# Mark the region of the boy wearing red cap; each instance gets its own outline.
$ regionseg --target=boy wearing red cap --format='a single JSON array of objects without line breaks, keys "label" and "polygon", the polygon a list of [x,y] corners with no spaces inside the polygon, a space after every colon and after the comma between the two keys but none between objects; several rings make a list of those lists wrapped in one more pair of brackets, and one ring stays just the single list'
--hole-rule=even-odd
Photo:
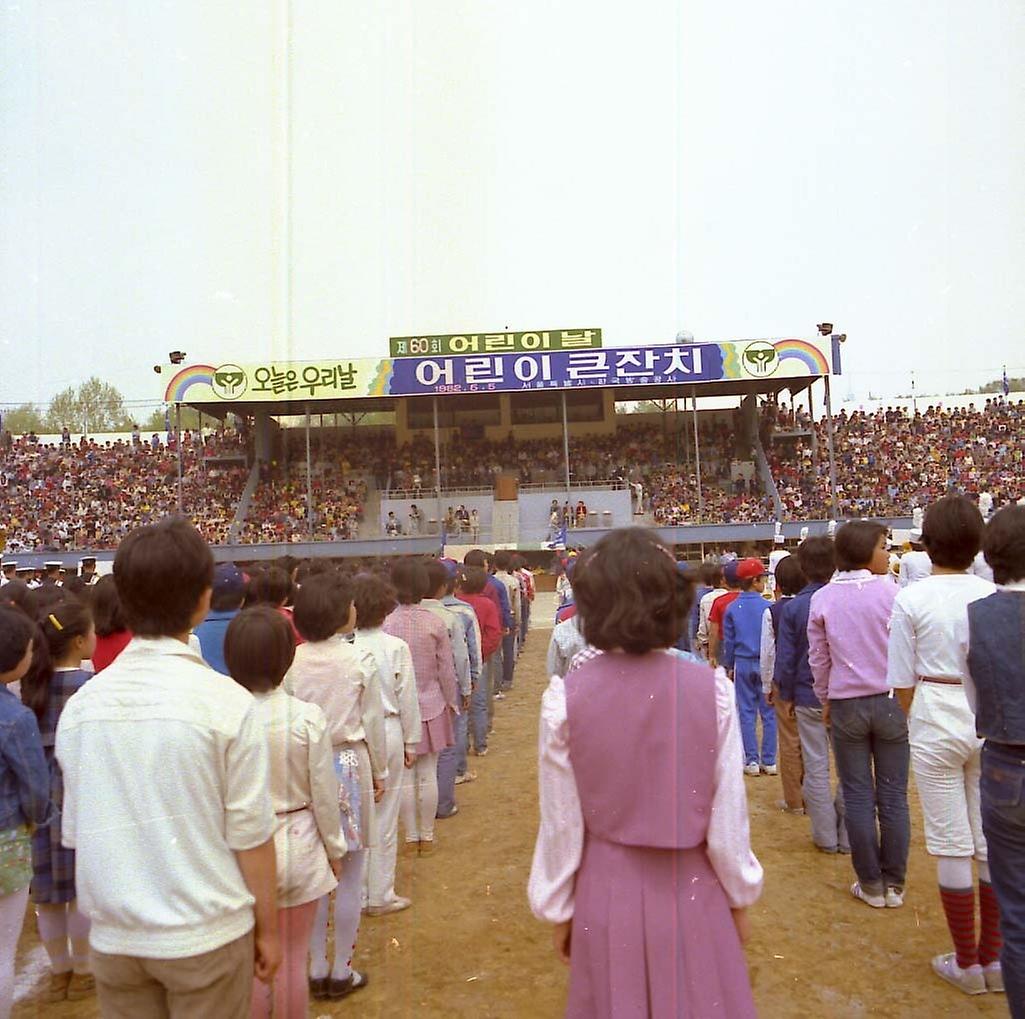
[{"label": "boy wearing red cap", "polygon": [[[759,558],[748,558],[737,564],[737,576],[741,589],[739,596],[728,606],[723,618],[723,636],[721,662],[733,679],[744,747],[746,775],[756,776],[762,773],[776,774],[776,722],[773,708],[767,703],[762,688],[760,673],[760,649],[763,620],[768,607],[763,597],[765,570]],[[760,752],[757,737],[757,720],[760,715],[762,723],[762,738]]]}]

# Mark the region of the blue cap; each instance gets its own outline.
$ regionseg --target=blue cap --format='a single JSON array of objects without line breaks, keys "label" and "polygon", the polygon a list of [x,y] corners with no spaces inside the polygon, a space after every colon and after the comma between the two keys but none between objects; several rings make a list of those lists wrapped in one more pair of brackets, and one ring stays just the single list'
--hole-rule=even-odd
[{"label": "blue cap", "polygon": [[216,566],[214,576],[213,589],[216,593],[223,594],[233,593],[238,594],[244,593],[246,580],[241,571],[233,563],[221,563]]},{"label": "blue cap", "polygon": [[728,585],[734,585],[739,582],[738,573],[738,561],[734,559],[729,561],[723,565],[723,576]]}]

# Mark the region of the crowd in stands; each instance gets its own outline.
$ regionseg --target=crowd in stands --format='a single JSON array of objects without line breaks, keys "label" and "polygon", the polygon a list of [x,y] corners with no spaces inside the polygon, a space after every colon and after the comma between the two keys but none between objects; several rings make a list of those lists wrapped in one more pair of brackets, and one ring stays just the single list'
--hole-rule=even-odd
[{"label": "crowd in stands", "polygon": [[[178,509],[178,456],[174,435],[143,440],[136,430],[131,439],[99,442],[86,437],[73,444],[67,434],[59,442],[43,443],[32,433],[16,439],[6,432],[0,446],[0,531],[10,552],[80,548],[113,549],[132,528],[155,521]],[[184,431],[182,446],[182,511],[192,519],[206,540],[216,544],[226,541],[247,473],[244,461],[209,459],[233,449],[245,454],[241,438],[234,432],[219,431],[206,436]]]},{"label": "crowd in stands", "polygon": [[[869,516],[904,517],[952,491],[975,496],[988,491],[997,507],[1022,496],[1020,480],[1025,441],[1025,402],[1010,403],[992,398],[979,407],[947,409],[935,404],[916,412],[894,407],[872,413],[842,411],[833,418],[839,517]],[[812,432],[806,419],[798,424],[806,433],[792,439],[779,435],[793,426],[783,417],[778,429],[762,420],[763,434],[771,440],[766,450],[783,504],[790,518],[822,518],[830,515],[830,486],[827,455],[827,426],[821,419]]]}]

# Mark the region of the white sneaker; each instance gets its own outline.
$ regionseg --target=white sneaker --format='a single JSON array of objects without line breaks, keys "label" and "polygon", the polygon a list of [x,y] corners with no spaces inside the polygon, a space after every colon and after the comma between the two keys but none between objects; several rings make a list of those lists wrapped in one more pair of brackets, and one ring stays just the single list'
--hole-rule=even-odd
[{"label": "white sneaker", "polygon": [[766,765],[761,767],[761,773],[770,776],[776,776],[778,773],[778,769],[776,765]]},{"label": "white sneaker", "polygon": [[1000,993],[1006,992],[1002,975],[1001,964],[997,961],[983,967],[985,981],[987,990],[991,992]]},{"label": "white sneaker", "polygon": [[884,895],[880,894],[874,895],[866,892],[861,886],[859,882],[855,882],[850,889],[852,896],[864,902],[868,905],[874,908],[885,908],[886,902]]},{"label": "white sneaker", "polygon": [[904,902],[904,890],[895,886],[887,886],[885,890],[885,905],[889,908],[899,908],[903,906]]},{"label": "white sneaker", "polygon": [[499,691],[494,694],[494,700],[504,700],[506,696],[503,691]]},{"label": "white sneaker", "polygon": [[472,771],[467,771],[461,775],[457,775],[455,781],[455,785],[459,785],[469,783],[475,781],[477,777],[476,773]]},{"label": "white sneaker", "polygon": [[761,769],[759,763],[752,763],[745,765],[744,770],[745,775],[757,777],[761,774]]},{"label": "white sneaker", "polygon": [[371,906],[366,909],[366,913],[370,916],[381,916],[404,910],[410,907],[412,903],[410,899],[402,896],[397,896],[380,906]]},{"label": "white sneaker", "polygon": [[986,993],[987,987],[984,973],[981,965],[976,964],[963,969],[956,963],[955,953],[945,953],[932,958],[932,967],[937,976],[958,988],[965,993],[971,995]]}]

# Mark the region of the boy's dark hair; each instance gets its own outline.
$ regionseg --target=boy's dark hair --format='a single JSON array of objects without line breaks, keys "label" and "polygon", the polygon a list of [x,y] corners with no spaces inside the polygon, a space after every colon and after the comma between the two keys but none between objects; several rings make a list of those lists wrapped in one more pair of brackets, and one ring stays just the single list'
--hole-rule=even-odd
[{"label": "boy's dark hair", "polygon": [[978,505],[963,495],[950,494],[941,498],[929,506],[925,514],[922,529],[922,542],[933,564],[945,569],[968,570],[981,547],[984,525]]},{"label": "boy's dark hair", "polygon": [[257,573],[251,579],[246,597],[247,608],[265,604],[273,607],[283,605],[288,601],[292,591],[292,584],[289,574],[279,567],[272,566],[265,570]]},{"label": "boy's dark hair", "polygon": [[427,594],[433,596],[433,594],[443,587],[447,589],[449,580],[449,572],[444,565],[438,559],[429,559],[425,565],[428,585],[427,590]]},{"label": "boy's dark hair", "polygon": [[986,527],[983,542],[984,557],[993,570],[995,583],[1003,585],[1025,579],[1025,506],[1009,505],[998,511]]},{"label": "boy's dark hair", "polygon": [[618,648],[639,656],[655,649],[673,647],[684,630],[693,598],[693,586],[678,568],[671,553],[650,530],[631,527],[613,530],[579,557],[573,576],[574,597],[581,617],[584,637],[593,646],[606,651]]},{"label": "boy's dark hair", "polygon": [[40,723],[46,715],[49,699],[49,686],[54,674],[54,663],[65,656],[73,639],[77,637],[85,637],[93,627],[93,619],[89,607],[80,599],[73,597],[64,597],[60,602],[40,608],[38,619],[40,639],[34,645],[32,663],[21,683],[21,701],[34,712]]},{"label": "boy's dark hair", "polygon": [[357,576],[355,580],[355,593],[354,597],[357,615],[357,626],[364,629],[380,626],[395,607],[397,603],[395,591],[383,578],[373,574],[364,573]]},{"label": "boy's dark hair", "polygon": [[285,554],[274,561],[273,565],[278,568],[284,571],[289,578],[291,580],[301,561],[296,557],[289,554]]},{"label": "boy's dark hair", "polygon": [[720,564],[705,562],[701,566],[700,573],[701,583],[705,586],[715,589],[721,586],[723,581],[722,568]]},{"label": "boy's dark hair", "polygon": [[828,583],[836,569],[836,551],[834,541],[825,534],[807,538],[799,545],[797,552],[797,558],[803,571],[809,582],[816,583]]},{"label": "boy's dark hair", "polygon": [[753,590],[755,582],[760,579],[764,579],[764,575],[760,576],[762,577],[738,579],[738,583],[741,591],[745,592],[749,592]]},{"label": "boy's dark hair", "polygon": [[168,518],[158,523],[138,528],[130,533],[121,544],[115,557],[113,571],[126,623],[134,634],[147,637],[176,636],[188,631],[204,594],[213,586],[214,559],[206,543],[192,525],[179,518]]},{"label": "boy's dark hair", "polygon": [[487,569],[487,557],[483,550],[475,549],[466,553],[464,557],[464,565],[469,566]]},{"label": "boy's dark hair", "polygon": [[265,692],[277,688],[293,662],[295,651],[295,641],[291,626],[282,614],[269,606],[263,605],[241,611],[227,627],[224,643],[224,659],[230,675],[236,682],[253,693]]},{"label": "boy's dark hair", "polygon": [[496,570],[507,571],[511,570],[512,554],[509,550],[503,549],[495,552],[493,559],[493,563]]},{"label": "boy's dark hair", "polygon": [[113,577],[108,575],[101,578],[92,590],[92,608],[97,636],[104,637],[127,629],[116,584]]},{"label": "boy's dark hair", "polygon": [[478,595],[484,591],[487,583],[487,575],[484,569],[478,566],[467,566],[459,573],[459,587],[465,594]]},{"label": "boy's dark hair", "polygon": [[36,636],[36,627],[21,609],[12,605],[0,605],[0,673],[8,673],[15,669],[22,661],[30,644]]},{"label": "boy's dark hair", "polygon": [[351,581],[336,574],[312,576],[303,583],[297,591],[292,617],[300,634],[306,641],[317,642],[326,640],[344,628],[347,624],[353,599],[353,587]]},{"label": "boy's dark hair", "polygon": [[90,587],[83,578],[76,576],[72,576],[62,582],[62,589],[66,594],[82,598],[88,598],[90,591]]},{"label": "boy's dark hair", "polygon": [[835,549],[837,569],[841,571],[850,571],[867,568],[872,559],[880,537],[885,537],[888,532],[886,527],[878,522],[855,520],[844,524],[837,530],[835,540]]},{"label": "boy's dark hair", "polygon": [[396,591],[399,603],[403,605],[416,604],[420,602],[427,592],[429,583],[427,571],[422,561],[411,558],[401,559],[391,568],[391,579]]},{"label": "boy's dark hair", "polygon": [[788,555],[776,564],[775,574],[776,584],[784,596],[792,596],[797,594],[808,582],[797,555]]}]

